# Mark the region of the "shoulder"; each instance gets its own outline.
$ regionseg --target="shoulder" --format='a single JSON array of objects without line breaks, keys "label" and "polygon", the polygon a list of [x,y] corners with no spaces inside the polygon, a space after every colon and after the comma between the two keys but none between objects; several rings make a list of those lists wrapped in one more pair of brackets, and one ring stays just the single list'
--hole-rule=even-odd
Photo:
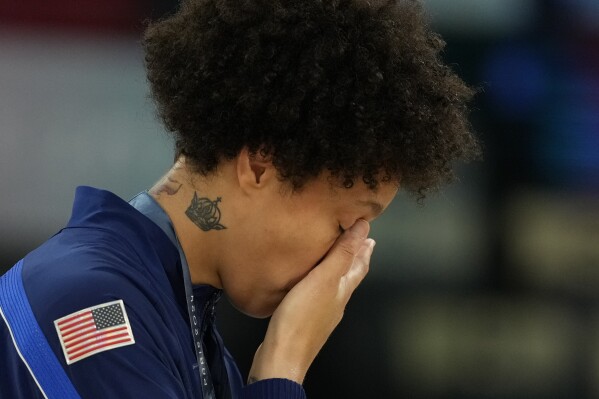
[{"label": "shoulder", "polygon": [[[139,248],[130,244],[117,234],[91,229],[66,229],[23,259],[22,281],[34,315],[52,350],[79,391],[113,392],[115,397],[134,397],[143,392],[143,397],[186,397],[194,385],[189,378],[177,377],[185,374],[190,362],[185,353],[189,331],[186,321],[181,315],[166,276],[151,269],[162,269],[159,257],[139,257]],[[127,387],[110,385],[114,378],[127,378],[132,384]],[[152,389],[142,383],[148,378],[156,380]],[[88,333],[98,342],[91,342]],[[116,329],[107,334],[105,329]],[[65,347],[73,344],[75,349]],[[71,359],[73,353],[78,356]]]},{"label": "shoulder", "polygon": [[75,306],[90,305],[107,293],[120,294],[131,291],[132,286],[144,284],[142,269],[143,265],[134,249],[116,234],[96,229],[79,228],[75,229],[65,229],[24,258],[22,278],[24,286],[31,303],[42,302],[48,305],[67,305],[72,301]]},{"label": "shoulder", "polygon": [[150,242],[141,245],[124,237],[113,231],[91,228],[69,228],[62,231],[24,258],[22,278],[24,287],[32,307],[40,324],[57,319],[82,309],[117,300],[123,300],[128,308],[141,313],[150,311],[154,314],[159,307],[156,302],[169,301],[172,291],[162,265],[162,259],[153,251]]}]

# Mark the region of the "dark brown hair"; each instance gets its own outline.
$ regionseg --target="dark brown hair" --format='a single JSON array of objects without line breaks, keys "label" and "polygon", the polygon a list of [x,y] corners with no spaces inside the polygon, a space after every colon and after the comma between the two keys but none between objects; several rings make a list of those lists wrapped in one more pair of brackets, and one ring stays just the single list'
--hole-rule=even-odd
[{"label": "dark brown hair", "polygon": [[459,159],[468,160],[479,155],[479,146],[467,120],[467,103],[474,93],[439,57],[445,42],[429,29],[422,7],[417,1],[389,0],[376,4],[361,0],[189,0],[183,2],[178,12],[148,26],[143,41],[147,72],[154,100],[167,129],[174,133],[177,151],[192,161],[198,172],[208,174],[216,168],[221,160],[234,158],[244,146],[271,158],[281,177],[297,188],[322,172],[329,171],[347,187],[360,178],[373,189],[382,180],[400,181],[402,187],[423,197],[428,191],[453,179],[452,162]]}]

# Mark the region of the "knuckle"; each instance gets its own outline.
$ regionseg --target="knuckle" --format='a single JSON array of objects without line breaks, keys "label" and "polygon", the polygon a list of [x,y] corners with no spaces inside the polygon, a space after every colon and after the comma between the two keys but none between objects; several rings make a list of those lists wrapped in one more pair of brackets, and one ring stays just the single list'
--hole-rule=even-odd
[{"label": "knuckle", "polygon": [[338,248],[340,252],[341,253],[347,256],[352,258],[356,256],[357,255],[358,245],[358,240],[351,238],[350,239],[346,239],[339,242]]},{"label": "knuckle", "polygon": [[352,258],[355,257],[355,254],[353,250],[354,249],[349,246],[345,245],[340,245],[339,250],[340,253],[344,256],[348,258]]}]

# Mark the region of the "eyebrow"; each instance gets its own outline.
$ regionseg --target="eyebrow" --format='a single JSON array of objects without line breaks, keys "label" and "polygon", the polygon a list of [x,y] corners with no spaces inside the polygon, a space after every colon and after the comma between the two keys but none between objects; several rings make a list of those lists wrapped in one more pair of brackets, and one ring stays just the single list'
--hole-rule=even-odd
[{"label": "eyebrow", "polygon": [[374,201],[368,200],[357,200],[356,202],[357,204],[370,207],[375,217],[379,215],[383,212],[384,208],[380,203]]}]

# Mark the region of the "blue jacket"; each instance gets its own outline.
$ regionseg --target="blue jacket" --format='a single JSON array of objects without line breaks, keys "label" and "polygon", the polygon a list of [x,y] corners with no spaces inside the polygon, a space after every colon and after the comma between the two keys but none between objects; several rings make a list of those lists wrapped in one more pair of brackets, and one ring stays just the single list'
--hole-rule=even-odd
[{"label": "blue jacket", "polygon": [[[43,398],[42,389],[48,398],[71,398],[65,392],[81,398],[202,398],[202,382],[197,361],[184,291],[180,257],[177,246],[159,226],[131,205],[109,192],[88,187],[78,187],[71,219],[66,227],[28,255],[0,279],[0,398]],[[213,322],[213,307],[221,292],[212,286],[200,285],[192,288],[197,305],[195,317],[209,327],[204,340],[210,341],[208,363],[218,398],[306,398],[301,385],[285,379],[267,379],[246,386],[233,359],[224,346]],[[161,217],[168,218],[156,203],[152,212]],[[61,380],[67,387],[53,387]],[[93,344],[88,337],[93,334]]]}]

